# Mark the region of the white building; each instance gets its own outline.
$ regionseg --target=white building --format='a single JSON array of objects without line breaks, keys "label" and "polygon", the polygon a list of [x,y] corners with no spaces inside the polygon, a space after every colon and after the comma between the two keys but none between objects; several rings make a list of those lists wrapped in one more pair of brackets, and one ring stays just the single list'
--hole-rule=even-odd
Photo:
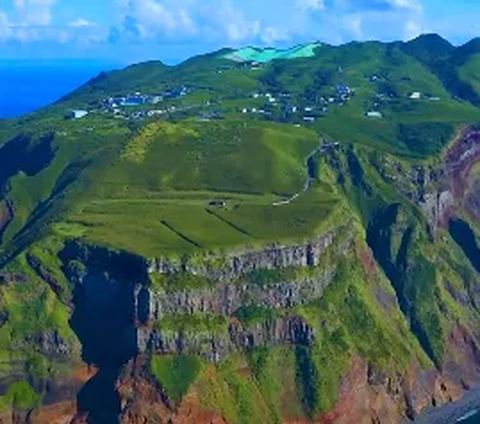
[{"label": "white building", "polygon": [[75,119],[80,119],[88,115],[88,111],[82,110],[73,110],[71,114],[72,118]]},{"label": "white building", "polygon": [[421,99],[422,96],[420,92],[414,92],[410,95],[410,99],[417,100]]},{"label": "white building", "polygon": [[383,114],[377,111],[370,111],[366,113],[366,116],[370,118],[383,118]]}]

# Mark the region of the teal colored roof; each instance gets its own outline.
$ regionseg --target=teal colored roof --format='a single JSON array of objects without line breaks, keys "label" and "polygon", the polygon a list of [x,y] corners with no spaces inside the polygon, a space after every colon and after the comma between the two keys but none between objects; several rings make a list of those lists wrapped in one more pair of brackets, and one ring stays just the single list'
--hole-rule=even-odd
[{"label": "teal colored roof", "polygon": [[291,59],[312,57],[315,56],[315,49],[322,45],[319,43],[312,43],[305,45],[299,46],[284,50],[272,48],[261,49],[250,47],[243,48],[224,55],[223,57],[238,62],[253,62],[266,63],[278,59]]}]

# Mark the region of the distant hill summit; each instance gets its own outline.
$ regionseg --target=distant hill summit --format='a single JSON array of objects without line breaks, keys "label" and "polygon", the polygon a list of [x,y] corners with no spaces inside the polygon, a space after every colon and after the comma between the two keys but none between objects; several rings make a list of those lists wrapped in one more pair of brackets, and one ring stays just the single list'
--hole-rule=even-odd
[{"label": "distant hill summit", "polygon": [[282,59],[288,59],[307,58],[315,56],[315,50],[323,44],[316,42],[318,43],[311,43],[304,45],[297,46],[287,49],[264,48],[264,49],[252,47],[248,47],[233,51],[223,56],[224,58],[239,62],[252,62],[267,63],[273,60]]},{"label": "distant hill summit", "polygon": [[423,63],[427,65],[431,65],[451,55],[455,48],[449,41],[436,34],[424,34],[408,42],[403,45],[403,50]]}]

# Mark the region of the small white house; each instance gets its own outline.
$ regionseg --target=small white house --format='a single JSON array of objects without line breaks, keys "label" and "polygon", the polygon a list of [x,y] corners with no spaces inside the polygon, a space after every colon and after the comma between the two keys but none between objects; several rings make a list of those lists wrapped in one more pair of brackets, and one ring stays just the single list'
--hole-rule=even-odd
[{"label": "small white house", "polygon": [[315,122],[315,118],[316,117],[306,116],[302,119],[306,122]]},{"label": "small white house", "polygon": [[71,117],[74,119],[80,119],[88,115],[88,111],[82,110],[73,110],[71,114]]},{"label": "small white house", "polygon": [[422,96],[420,92],[414,92],[410,95],[410,99],[417,100],[421,99]]},{"label": "small white house", "polygon": [[304,108],[305,112],[312,112],[313,110],[313,108],[311,107],[306,107]]},{"label": "small white house", "polygon": [[375,111],[370,111],[366,113],[366,116],[369,118],[383,118],[383,116],[381,112]]}]

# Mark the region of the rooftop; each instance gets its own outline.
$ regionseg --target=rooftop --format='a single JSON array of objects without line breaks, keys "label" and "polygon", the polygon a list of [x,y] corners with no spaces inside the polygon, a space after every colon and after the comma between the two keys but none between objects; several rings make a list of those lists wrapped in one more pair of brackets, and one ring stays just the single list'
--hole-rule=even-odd
[{"label": "rooftop", "polygon": [[252,62],[265,63],[279,59],[290,59],[314,57],[315,55],[315,49],[321,46],[321,43],[312,43],[310,44],[302,45],[287,49],[281,50],[283,49],[267,48],[263,49],[251,47],[243,48],[229,53],[222,57],[238,62]]}]

